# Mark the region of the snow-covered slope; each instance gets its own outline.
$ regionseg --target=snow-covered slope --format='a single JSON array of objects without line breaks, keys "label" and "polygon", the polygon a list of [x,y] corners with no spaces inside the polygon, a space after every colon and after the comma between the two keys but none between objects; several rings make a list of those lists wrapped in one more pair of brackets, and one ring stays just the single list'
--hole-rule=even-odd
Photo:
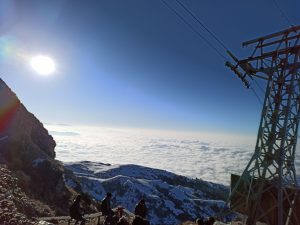
[{"label": "snow-covered slope", "polygon": [[[65,166],[76,174],[83,190],[98,200],[102,199],[108,191],[113,193],[112,206],[122,205],[130,211],[134,211],[135,204],[142,198],[146,199],[147,206],[149,211],[148,217],[152,225],[173,225],[185,220],[194,219],[200,216],[205,217],[215,215],[224,204],[224,200],[228,192],[228,188],[222,185],[216,184],[198,179],[192,179],[162,170],[135,165],[113,165],[85,161],[76,163],[66,163]],[[69,186],[74,187],[77,182],[69,179],[65,181]]]}]

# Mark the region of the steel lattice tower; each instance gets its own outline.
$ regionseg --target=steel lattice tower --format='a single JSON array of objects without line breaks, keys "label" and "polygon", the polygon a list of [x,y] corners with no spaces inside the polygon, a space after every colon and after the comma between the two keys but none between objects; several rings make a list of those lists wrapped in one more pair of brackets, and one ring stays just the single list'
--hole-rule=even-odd
[{"label": "steel lattice tower", "polygon": [[271,225],[281,225],[286,224],[300,225],[300,203],[298,195],[299,190],[297,181],[294,161],[297,141],[298,127],[300,115],[300,26],[296,26],[273,34],[268,35],[249,41],[242,43],[243,47],[251,45],[255,47],[251,56],[243,60],[239,60],[232,55],[232,53],[228,52],[235,61],[235,65],[228,62],[225,63],[229,67],[239,76],[247,87],[249,87],[249,80],[258,79],[262,79],[266,81],[265,95],[255,150],[253,155],[245,170],[241,176],[232,175],[230,201],[230,207],[235,210],[245,214],[248,216],[247,224],[252,225],[258,221],[262,221]]}]

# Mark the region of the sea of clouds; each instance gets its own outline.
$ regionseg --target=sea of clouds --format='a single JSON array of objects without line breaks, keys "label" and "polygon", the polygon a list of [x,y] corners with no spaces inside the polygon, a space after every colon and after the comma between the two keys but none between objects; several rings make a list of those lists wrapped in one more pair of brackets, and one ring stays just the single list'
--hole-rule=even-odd
[{"label": "sea of clouds", "polygon": [[[200,178],[205,180],[228,185],[230,181],[230,173],[241,174],[253,154],[255,145],[256,137],[240,136],[234,135],[198,133],[183,133],[162,131],[135,129],[77,126],[45,124],[46,127],[54,138],[57,144],[56,149],[56,158],[61,161],[65,162],[84,161],[82,160],[114,164],[134,164],[167,170],[182,175],[194,178]],[[300,168],[299,149],[297,154],[296,167]]]}]

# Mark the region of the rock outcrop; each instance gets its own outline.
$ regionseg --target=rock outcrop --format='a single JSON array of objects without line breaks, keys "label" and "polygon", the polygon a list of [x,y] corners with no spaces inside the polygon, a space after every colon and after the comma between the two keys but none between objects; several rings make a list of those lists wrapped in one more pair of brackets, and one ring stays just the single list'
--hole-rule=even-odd
[{"label": "rock outcrop", "polygon": [[32,113],[28,112],[24,105],[23,105],[15,94],[0,78],[0,162],[6,164],[11,171],[17,176],[20,187],[30,196],[54,207],[58,214],[65,214],[68,209],[70,194],[64,183],[63,177],[64,169],[60,162],[55,160],[55,153],[54,149],[56,145],[55,141],[42,124]]},{"label": "rock outcrop", "polygon": [[[24,168],[28,160],[32,161],[38,158],[46,159],[48,158],[55,159],[55,153],[54,149],[56,144],[53,138],[49,135],[47,130],[44,128],[42,123],[32,114],[27,111],[27,110],[17,97],[5,83],[0,78],[0,137],[1,142],[0,146],[2,155],[4,155],[11,165],[17,168]],[[18,161],[22,156],[22,160]]]}]

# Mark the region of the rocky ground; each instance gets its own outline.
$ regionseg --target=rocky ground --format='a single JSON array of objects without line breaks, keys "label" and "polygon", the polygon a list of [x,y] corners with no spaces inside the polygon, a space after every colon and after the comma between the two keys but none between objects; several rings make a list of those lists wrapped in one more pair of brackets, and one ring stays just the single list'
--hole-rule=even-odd
[{"label": "rocky ground", "polygon": [[[49,222],[39,222],[39,224],[37,225],[51,225],[55,224],[56,225],[56,224],[63,225],[69,225],[69,222],[67,221],[52,221],[51,223]],[[98,224],[98,220],[96,218],[94,219],[90,219],[86,221],[85,225],[96,225]],[[72,224],[73,225],[75,222],[73,219],[70,224]]]},{"label": "rocky ground", "polygon": [[29,225],[36,224],[36,220],[34,218],[37,216],[49,216],[54,215],[50,208],[46,206],[40,202],[32,199],[22,192],[21,188],[19,187],[18,180],[14,174],[3,165],[0,165],[0,218],[0,224],[7,225]]}]

